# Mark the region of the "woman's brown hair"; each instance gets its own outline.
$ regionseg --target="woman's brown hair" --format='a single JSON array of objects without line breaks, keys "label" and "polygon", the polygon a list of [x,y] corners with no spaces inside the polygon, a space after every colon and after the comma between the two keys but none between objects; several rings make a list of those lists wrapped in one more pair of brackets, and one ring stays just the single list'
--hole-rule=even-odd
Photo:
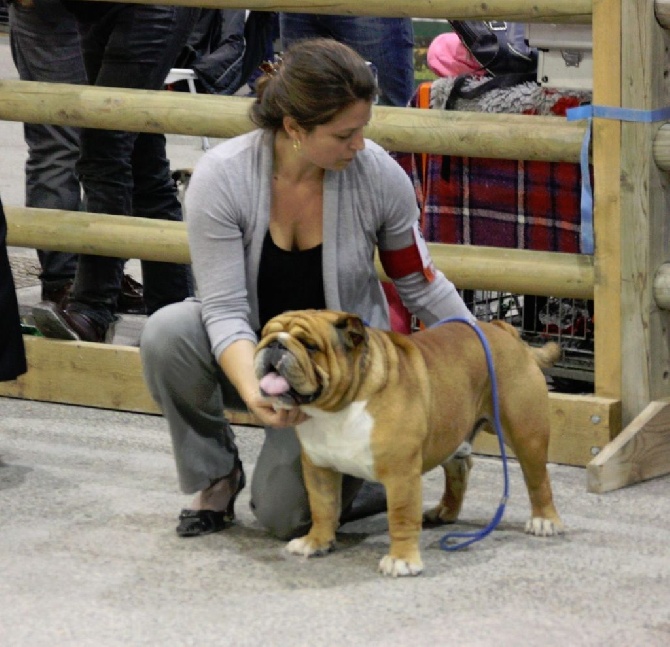
[{"label": "woman's brown hair", "polygon": [[256,85],[257,99],[252,106],[249,116],[258,127],[276,130],[282,128],[284,116],[292,116],[300,126],[309,132],[316,126],[329,122],[343,109],[357,101],[374,101],[377,93],[377,85],[372,71],[363,59],[349,47],[333,39],[320,38],[300,41],[288,48],[279,63],[264,66],[264,75],[259,78]]}]

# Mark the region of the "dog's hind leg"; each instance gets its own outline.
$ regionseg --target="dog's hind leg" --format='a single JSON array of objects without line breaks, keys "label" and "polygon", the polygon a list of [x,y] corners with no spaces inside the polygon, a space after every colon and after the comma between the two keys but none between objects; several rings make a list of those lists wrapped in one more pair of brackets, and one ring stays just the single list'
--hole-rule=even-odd
[{"label": "dog's hind leg", "polygon": [[517,453],[526,483],[531,506],[531,517],[527,522],[525,528],[526,533],[538,536],[550,536],[563,533],[564,527],[554,504],[549,475],[546,465],[533,462],[522,461]]},{"label": "dog's hind leg", "polygon": [[[537,536],[550,536],[562,533],[564,529],[563,524],[553,502],[553,497],[549,474],[547,468],[547,463],[549,432],[549,421],[530,416],[521,421],[517,421],[517,430],[509,435],[510,444],[520,464],[526,485],[531,505],[531,517],[526,524],[525,531],[530,534]],[[519,427],[523,427],[523,431],[519,432]]]},{"label": "dog's hind leg", "polygon": [[473,461],[470,455],[463,457],[455,456],[442,465],[445,477],[445,489],[439,504],[433,508],[424,512],[423,519],[425,524],[434,525],[454,523],[458,519],[462,506]]}]

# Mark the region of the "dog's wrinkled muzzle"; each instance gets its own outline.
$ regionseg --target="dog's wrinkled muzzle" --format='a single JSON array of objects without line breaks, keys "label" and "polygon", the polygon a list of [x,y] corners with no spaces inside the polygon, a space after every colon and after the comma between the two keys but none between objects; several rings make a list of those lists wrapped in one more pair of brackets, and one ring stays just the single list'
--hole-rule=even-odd
[{"label": "dog's wrinkled muzzle", "polygon": [[290,371],[288,367],[292,360],[297,361],[286,347],[278,340],[274,340],[262,349],[261,360],[261,365],[257,370],[257,374],[260,380],[260,390],[263,397],[275,398],[284,403],[294,405],[310,404],[316,400],[321,393],[321,385],[314,393],[306,394],[298,392],[291,383]]}]

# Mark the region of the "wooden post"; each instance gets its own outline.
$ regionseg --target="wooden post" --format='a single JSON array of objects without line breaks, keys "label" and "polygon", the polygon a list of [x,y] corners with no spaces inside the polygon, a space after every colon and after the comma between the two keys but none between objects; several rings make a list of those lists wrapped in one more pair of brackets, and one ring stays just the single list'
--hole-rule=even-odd
[{"label": "wooden post", "polygon": [[[616,297],[611,290],[600,288],[596,278],[596,318],[606,316],[608,324],[620,320],[620,367],[614,351],[605,351],[598,342],[603,327],[596,323],[596,369],[600,352],[606,352],[606,361],[620,383],[623,423],[626,427],[587,467],[589,492],[604,492],[650,478],[670,473],[670,349],[668,343],[670,313],[656,302],[655,295],[662,286],[663,264],[670,259],[670,242],[668,238],[668,177],[654,164],[654,146],[661,124],[630,122],[621,122],[621,161],[619,187],[620,219],[601,223],[604,238],[607,242],[607,254],[601,267],[616,272],[612,234],[616,235],[620,222],[620,317],[616,316]],[[627,108],[650,110],[667,106],[670,93],[665,75],[668,69],[668,35],[657,24],[653,4],[644,0],[625,0],[621,7],[621,105]],[[613,131],[610,139],[600,143],[614,157],[611,147],[615,135]],[[596,258],[596,277],[600,276],[602,254]],[[593,20],[597,20],[600,13],[596,5]],[[608,382],[614,390],[616,377]],[[594,97],[595,102],[612,105]]]},{"label": "wooden post", "polygon": [[[594,346],[595,368],[594,375],[595,391],[597,395],[621,399],[621,395],[620,262],[621,247],[620,218],[620,166],[621,144],[620,124],[616,121],[604,120],[593,120],[594,203],[595,254],[596,282],[594,288],[594,316],[596,322],[606,322],[601,326],[596,323]],[[620,106],[621,52],[620,40],[617,36],[621,31],[621,0],[596,0],[593,10],[594,104]]]},{"label": "wooden post", "polygon": [[[653,296],[653,279],[659,267],[670,258],[670,246],[668,222],[668,177],[654,165],[652,149],[655,136],[661,124],[621,122],[621,325],[623,422],[628,425],[650,402],[670,396],[670,350],[668,339],[669,314],[656,306]],[[656,22],[653,4],[645,0],[626,0],[622,5],[622,106],[649,111],[668,104],[668,83],[665,77],[668,67],[668,35]]]}]

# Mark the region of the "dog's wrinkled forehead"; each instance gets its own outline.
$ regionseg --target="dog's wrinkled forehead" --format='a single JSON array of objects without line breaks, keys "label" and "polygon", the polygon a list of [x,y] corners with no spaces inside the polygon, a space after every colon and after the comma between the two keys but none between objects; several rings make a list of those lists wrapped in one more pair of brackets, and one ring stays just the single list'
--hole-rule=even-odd
[{"label": "dog's wrinkled forehead", "polygon": [[320,331],[325,331],[338,321],[341,313],[325,310],[300,310],[286,312],[271,319],[264,327],[262,333],[263,338],[269,337],[286,339],[290,337],[301,340],[308,340]]},{"label": "dog's wrinkled forehead", "polygon": [[279,322],[281,321],[272,320],[264,327],[262,335],[263,339],[270,338],[282,341],[287,341],[291,339],[299,340],[303,340],[312,335],[310,328],[304,325],[304,322],[293,320]]},{"label": "dog's wrinkled forehead", "polygon": [[261,347],[277,340],[287,345],[293,340],[312,350],[335,341],[337,346],[343,345],[348,348],[357,347],[368,338],[363,321],[356,315],[344,312],[329,310],[298,310],[284,313],[273,318],[265,326],[262,332]]}]

